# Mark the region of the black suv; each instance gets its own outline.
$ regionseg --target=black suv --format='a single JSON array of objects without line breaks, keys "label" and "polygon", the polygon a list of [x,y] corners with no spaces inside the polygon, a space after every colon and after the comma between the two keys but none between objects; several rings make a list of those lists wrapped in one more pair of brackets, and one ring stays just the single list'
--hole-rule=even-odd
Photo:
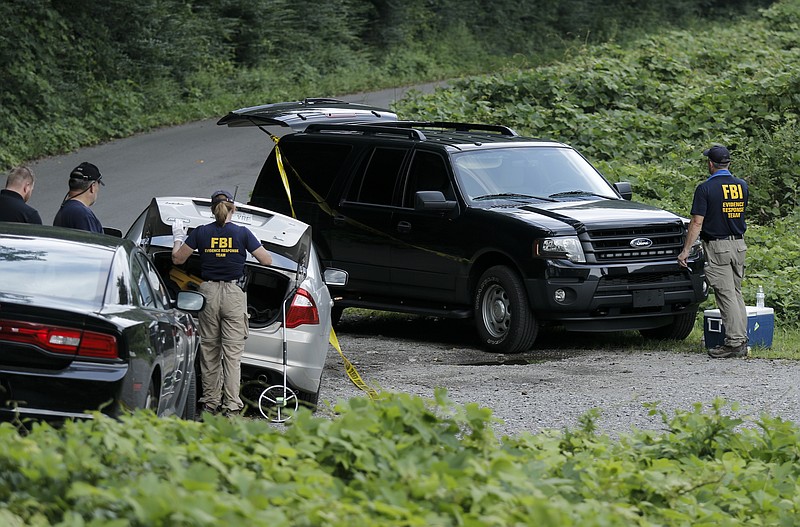
[{"label": "black suv", "polygon": [[217,124],[264,127],[279,124],[292,127],[267,157],[249,203],[295,216],[312,226],[313,237],[324,266],[349,271],[347,286],[332,291],[339,315],[348,306],[459,318],[474,317],[482,345],[491,352],[516,353],[531,348],[541,324],[558,324],[571,331],[639,330],[642,336],[683,340],[692,331],[699,304],[707,297],[703,256],[698,243],[685,270],[676,263],[686,236],[686,220],[667,211],[631,201],[630,183],[610,184],[582,155],[563,143],[522,137],[502,126],[442,122],[403,122],[387,110],[326,99],[312,99],[243,109],[229,113]]}]

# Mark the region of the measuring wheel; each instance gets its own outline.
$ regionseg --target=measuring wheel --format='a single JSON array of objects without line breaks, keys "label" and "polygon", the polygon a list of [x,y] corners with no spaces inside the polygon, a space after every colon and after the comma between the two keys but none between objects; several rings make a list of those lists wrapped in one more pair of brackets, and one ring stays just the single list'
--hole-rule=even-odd
[{"label": "measuring wheel", "polygon": [[293,390],[283,385],[273,385],[263,390],[260,395],[257,402],[259,411],[264,417],[272,422],[278,423],[282,423],[291,418],[298,409],[299,405],[299,399]]}]

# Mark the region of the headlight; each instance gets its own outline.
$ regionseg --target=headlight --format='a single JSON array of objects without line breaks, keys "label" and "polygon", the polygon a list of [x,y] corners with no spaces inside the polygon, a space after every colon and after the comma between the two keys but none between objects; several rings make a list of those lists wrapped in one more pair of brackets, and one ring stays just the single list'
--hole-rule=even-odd
[{"label": "headlight", "polygon": [[534,257],[560,259],[565,259],[577,263],[587,262],[580,242],[577,237],[558,237],[556,238],[545,238],[536,241],[534,245]]}]

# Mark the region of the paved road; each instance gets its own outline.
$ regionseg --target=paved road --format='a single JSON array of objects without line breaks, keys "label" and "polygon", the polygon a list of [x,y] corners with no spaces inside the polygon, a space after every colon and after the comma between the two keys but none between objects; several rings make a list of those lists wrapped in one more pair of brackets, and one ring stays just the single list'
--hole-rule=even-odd
[{"label": "paved road", "polygon": [[[106,183],[93,209],[104,226],[122,229],[123,233],[154,196],[206,196],[218,188],[234,189],[238,186],[237,200],[246,202],[272,142],[267,135],[255,128],[230,128],[215,125],[219,117],[160,130],[80,150],[74,153],[42,159],[30,164],[37,177],[35,190],[29,204],[38,210],[45,224],[51,224],[66,192],[69,172],[83,160],[97,164]],[[339,97],[344,100],[386,107],[403,97],[410,88],[395,88],[377,92],[363,93]],[[414,87],[423,92],[431,91],[439,82]],[[263,101],[252,101],[257,105]]]}]

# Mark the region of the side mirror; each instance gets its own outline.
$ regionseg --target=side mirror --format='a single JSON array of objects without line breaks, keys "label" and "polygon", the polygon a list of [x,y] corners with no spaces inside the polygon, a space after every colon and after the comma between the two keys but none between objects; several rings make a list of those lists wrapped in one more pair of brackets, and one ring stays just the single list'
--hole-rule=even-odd
[{"label": "side mirror", "polygon": [[206,300],[204,295],[195,291],[179,291],[177,295],[176,306],[180,310],[189,312],[195,314],[202,310],[205,306]]},{"label": "side mirror", "polygon": [[622,198],[626,200],[632,200],[632,188],[630,182],[618,182],[613,185]]},{"label": "side mirror", "polygon": [[113,236],[118,238],[122,238],[123,234],[121,230],[116,228],[107,227],[103,227],[103,230],[104,234]]},{"label": "side mirror", "polygon": [[419,191],[415,193],[415,204],[414,209],[418,211],[424,211],[447,212],[456,209],[457,205],[457,201],[450,201],[446,200],[443,193],[439,191]]},{"label": "side mirror", "polygon": [[324,270],[324,282],[329,286],[345,286],[347,283],[349,277],[346,271],[334,268],[329,268]]}]

